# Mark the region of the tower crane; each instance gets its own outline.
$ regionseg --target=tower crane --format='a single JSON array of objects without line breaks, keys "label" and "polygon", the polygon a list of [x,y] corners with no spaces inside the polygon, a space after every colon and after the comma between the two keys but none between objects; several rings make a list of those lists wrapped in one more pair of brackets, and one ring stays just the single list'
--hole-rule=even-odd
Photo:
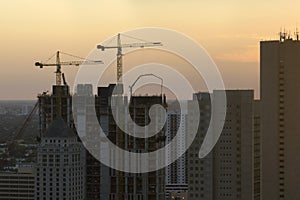
[{"label": "tower crane", "polygon": [[[123,69],[122,56],[123,58],[122,49],[125,48],[140,48],[158,46],[162,46],[161,42],[145,42],[143,39],[143,42],[122,44],[121,40],[121,34],[119,33],[118,32],[117,39],[117,44],[115,45],[109,46],[99,45],[98,44],[97,49],[101,49],[103,51],[107,49],[117,49],[117,82],[115,90],[119,98],[123,93],[123,83],[122,79],[123,73]],[[117,145],[123,148],[124,148],[124,134],[117,134]],[[124,183],[124,181],[122,177],[124,175],[123,172],[118,171],[119,175],[118,181],[122,186]],[[119,193],[120,197],[123,195],[124,191],[123,187],[118,193]],[[129,37],[133,39],[137,39],[123,34],[122,35],[123,36]]]},{"label": "tower crane", "polygon": [[[122,56],[123,58],[122,49],[125,48],[140,48],[158,46],[162,46],[162,43],[160,42],[144,42],[132,43],[122,44],[121,39],[121,34],[119,33],[118,32],[117,39],[117,44],[112,46],[107,46],[99,45],[98,44],[97,49],[101,49],[103,51],[106,49],[117,49],[117,86],[118,84],[120,88],[121,86],[120,90],[116,90],[119,92],[117,93],[123,93],[122,78],[123,73],[123,69]],[[122,34],[124,36],[126,36],[127,35]],[[135,39],[137,39],[138,38],[133,38]],[[132,38],[134,37],[129,37],[131,38]],[[130,36],[127,36],[128,37]]]},{"label": "tower crane", "polygon": [[[56,76],[56,85],[57,89],[56,102],[57,115],[61,115],[61,109],[62,105],[61,104],[62,88],[60,87],[62,83],[62,78],[63,80],[64,85],[67,85],[64,74],[62,73],[61,68],[63,66],[78,66],[82,64],[92,65],[99,64],[103,64],[103,62],[101,61],[86,60],[86,59],[76,56],[58,51],[56,53],[45,62],[37,62],[36,61],[35,66],[42,68],[45,66],[52,66],[56,67],[56,72],[55,70]],[[60,54],[62,54],[80,59],[81,60],[73,61],[61,61],[60,58]],[[54,63],[49,63],[47,62],[55,56],[56,54],[56,62]]]},{"label": "tower crane", "polygon": [[[36,62],[35,65],[41,68],[42,68],[45,66],[55,66],[56,68],[56,72],[55,70],[56,76],[56,85],[59,86],[61,85],[62,81],[62,74],[61,67],[64,66],[78,66],[82,64],[92,65],[95,64],[103,64],[103,62],[102,61],[98,61],[86,60],[83,58],[66,53],[65,53],[58,51],[56,53],[56,63],[49,63],[45,62],[45,63],[40,62]],[[75,61],[61,61],[60,58],[60,54],[63,54],[81,59],[79,62],[79,60]],[[52,56],[48,61],[53,57],[55,56]]]}]

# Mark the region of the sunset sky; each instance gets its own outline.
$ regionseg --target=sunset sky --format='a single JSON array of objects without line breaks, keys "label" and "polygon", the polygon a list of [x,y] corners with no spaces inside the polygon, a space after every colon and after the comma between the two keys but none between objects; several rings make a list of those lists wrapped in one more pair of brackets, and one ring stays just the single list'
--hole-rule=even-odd
[{"label": "sunset sky", "polygon": [[[298,24],[300,30],[300,0],[293,0],[286,3],[276,0],[261,1],[257,0],[246,1],[234,0],[213,0],[209,1],[191,0],[93,0],[86,1],[80,0],[45,0],[41,1],[35,0],[0,0],[0,22],[1,28],[0,47],[0,100],[17,99],[35,99],[37,94],[50,89],[55,80],[54,69],[50,68],[41,70],[34,66],[34,61],[45,60],[53,54],[56,50],[60,50],[84,57],[102,41],[120,32],[141,27],[161,27],[175,30],[195,39],[206,49],[215,61],[223,76],[226,87],[232,89],[256,89],[256,98],[259,91],[259,41],[279,38],[278,33],[281,27],[290,30],[293,35]],[[72,84],[78,68],[64,69],[69,83]]]}]

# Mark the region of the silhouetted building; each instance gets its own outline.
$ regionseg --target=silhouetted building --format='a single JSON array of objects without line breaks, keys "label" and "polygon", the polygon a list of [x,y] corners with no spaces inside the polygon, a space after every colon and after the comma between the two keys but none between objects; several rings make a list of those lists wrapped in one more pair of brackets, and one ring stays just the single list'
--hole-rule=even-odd
[{"label": "silhouetted building", "polygon": [[54,120],[59,115],[63,118],[66,124],[70,127],[74,127],[73,119],[72,114],[72,98],[69,91],[69,86],[67,85],[60,85],[62,86],[53,85],[52,88],[52,94],[49,94],[45,92],[43,94],[39,94],[38,96],[39,108],[39,122],[40,136],[43,136],[47,129]]},{"label": "silhouetted building", "polygon": [[[94,148],[89,151],[100,151],[98,143],[99,141],[99,135],[95,127],[94,121],[90,120],[93,116],[95,111],[99,122],[104,132],[111,141],[120,147],[128,151],[139,152],[150,152],[164,146],[165,140],[165,132],[163,130],[155,136],[145,139],[134,138],[125,133],[123,133],[116,123],[112,111],[114,109],[120,109],[119,105],[115,102],[111,101],[115,85],[111,84],[107,87],[98,87],[98,95],[94,96],[92,92],[92,86],[88,84],[77,86],[76,91],[72,99],[67,86],[53,86],[53,95],[43,94],[39,95],[40,115],[40,123],[42,139],[42,143],[45,143],[44,135],[49,131],[46,131],[51,123],[60,112],[64,122],[75,131],[74,121],[79,124],[76,126],[78,134],[85,133],[79,137],[84,140],[88,146]],[[126,173],[112,169],[102,164],[88,151],[86,151],[85,184],[85,199],[90,199],[94,200],[101,199],[140,199],[149,200],[164,199],[165,195],[165,170],[163,169],[153,172],[138,174],[134,174]],[[132,102],[128,102],[127,97],[119,96],[122,100],[124,108],[121,108],[122,112],[129,112],[135,122],[142,126],[149,124],[149,109],[154,104],[159,104],[166,106],[165,97],[163,100],[161,96],[147,96],[133,97]],[[76,106],[72,112],[72,101],[76,102]],[[58,87],[63,89],[58,91]],[[61,99],[57,98],[61,95]],[[75,117],[73,121],[73,113]]]},{"label": "silhouetted building", "polygon": [[201,93],[195,94],[195,99],[199,100],[200,114],[200,122],[197,136],[188,151],[188,168],[189,200],[197,200],[201,199],[206,200],[253,200],[253,178],[254,174],[253,161],[253,145],[254,137],[253,106],[254,99],[252,90],[226,90],[227,102],[227,107],[225,123],[221,135],[213,149],[205,158],[199,160],[199,152],[200,148],[203,143],[210,122],[212,119],[212,126],[219,121],[217,106],[212,112],[211,105],[218,100],[221,91],[215,90],[212,95],[212,102],[209,93]]},{"label": "silhouetted building", "polygon": [[[118,96],[117,99],[120,98],[119,101],[110,101],[111,97],[107,98],[109,108],[107,113],[108,115],[105,120],[105,113],[100,117],[100,121],[108,120],[108,125],[106,130],[108,138],[115,144],[127,151],[141,153],[152,152],[164,146],[165,142],[165,134],[164,130],[161,131],[154,136],[145,139],[133,137],[122,131],[118,126],[112,115],[112,109],[116,109],[119,112],[129,112],[132,120],[140,126],[145,126],[150,122],[149,115],[150,107],[155,104],[159,104],[165,107],[166,105],[165,99],[160,96],[133,96],[129,104],[126,97]],[[101,188],[101,196],[104,199],[116,199],[120,200],[131,199],[156,200],[165,199],[165,169],[162,169],[147,173],[126,173],[108,167],[108,176],[103,173],[101,179],[105,180],[109,179],[105,188]],[[149,164],[154,164],[158,160],[149,160]],[[121,121],[126,124],[128,115],[124,115],[127,116]],[[143,134],[147,135],[147,129],[144,129]],[[121,162],[119,160],[111,160],[111,162]],[[101,93],[101,87],[99,91]],[[115,157],[111,156],[112,159]]]},{"label": "silhouetted building", "polygon": [[261,138],[261,130],[260,126],[261,110],[261,104],[260,100],[256,100],[254,101],[253,114],[253,124],[254,122],[253,129],[253,138],[253,172],[253,199],[256,200],[261,200],[262,192],[261,186],[262,188],[261,179],[262,170],[261,161],[262,157]]},{"label": "silhouetted building", "polygon": [[[146,173],[138,174],[126,174],[128,180],[132,181],[132,185],[128,185],[128,188],[133,187],[133,195],[137,198],[141,198],[147,200],[159,200],[165,198],[165,169],[163,168],[158,170]],[[166,96],[132,96],[130,100],[129,109],[130,114],[134,122],[141,126],[148,125],[150,122],[149,113],[151,106],[157,104],[161,105],[165,108],[167,107],[166,100]],[[127,141],[132,145],[127,146],[127,150],[139,153],[153,152],[165,146],[165,126],[161,131],[157,133],[153,136],[145,139],[141,138],[136,138],[127,135]],[[165,158],[156,158],[156,161],[149,157],[149,166],[156,162],[164,162]],[[159,123],[160,114],[156,110],[155,114],[156,120],[155,125],[159,127]],[[148,135],[146,128],[143,134]]]},{"label": "silhouetted building", "polygon": [[[73,98],[70,94],[69,90],[69,86],[65,85],[59,86],[54,85],[52,94],[45,93],[38,95],[39,101],[40,130],[40,134],[42,138],[47,129],[59,113],[62,117],[68,127],[72,128],[75,133],[78,133],[74,124],[72,102]],[[75,97],[78,105],[83,105],[75,108],[75,114],[77,114],[79,108],[81,113],[81,117],[80,121],[82,122],[78,127],[88,130],[88,132],[92,132],[91,127],[92,129],[93,125],[89,124],[89,118],[94,108],[98,107],[98,104],[95,105],[95,97],[92,92],[92,85],[88,84],[79,84],[76,89]],[[86,187],[86,200],[100,200],[100,162],[96,159],[86,150],[86,165],[84,174],[86,175],[85,181]]]},{"label": "silhouetted building", "polygon": [[262,187],[263,199],[282,200],[300,199],[299,184],[300,170],[300,156],[299,152],[300,130],[299,122],[300,114],[300,83],[299,79],[300,69],[300,41],[287,38],[283,34],[279,41],[262,41],[260,45],[261,81],[261,126],[262,148]]},{"label": "silhouetted building", "polygon": [[[195,200],[201,199],[206,200],[213,200],[213,166],[212,153],[210,153],[204,158],[200,160],[199,157],[199,151],[202,144],[208,128],[210,122],[211,114],[211,106],[210,97],[209,93],[198,93],[194,94],[193,101],[199,102],[200,115],[200,121],[197,134],[193,142],[189,148],[187,152],[187,160],[188,182],[188,199]],[[187,124],[192,123],[195,117],[199,117],[198,115],[199,113],[193,113],[194,109],[189,109],[188,112]]]},{"label": "silhouetted building", "polygon": [[[187,199],[187,191],[188,187],[187,182],[187,167],[186,169],[187,161],[186,154],[183,154],[180,158],[166,167],[166,199]],[[178,134],[182,134],[176,142],[178,143],[172,148],[167,148],[166,156],[166,160],[171,160],[171,156],[175,156],[179,154],[179,152],[185,152],[186,147],[186,143],[185,139],[187,132],[186,124],[187,110],[183,111],[183,107],[182,110],[176,109],[168,110],[167,114],[166,131],[166,141],[167,143],[171,142],[174,137]]]},{"label": "silhouetted building", "polygon": [[[85,135],[79,135],[81,139],[84,143],[90,147],[86,151],[86,200],[100,200],[100,187],[105,187],[105,183],[101,184],[101,180],[100,176],[101,170],[101,164],[89,151],[93,147],[95,148],[91,151],[100,151],[97,148],[97,143],[99,142],[99,138],[96,136],[99,136],[98,131],[94,128],[99,125],[93,123],[99,123],[92,120],[94,115],[95,115],[95,111],[99,111],[99,100],[98,96],[93,95],[93,90],[91,84],[78,84],[76,90],[76,92],[73,96],[73,101],[75,106],[73,106],[74,121],[76,122],[76,129],[78,134],[82,133]],[[101,104],[101,110],[103,107]]]},{"label": "silhouetted building", "polygon": [[44,134],[38,147],[37,160],[36,182],[35,199],[72,199],[81,200],[85,199],[85,151],[82,144],[78,140],[77,136],[72,129],[67,126],[62,118],[58,116],[49,127]]}]

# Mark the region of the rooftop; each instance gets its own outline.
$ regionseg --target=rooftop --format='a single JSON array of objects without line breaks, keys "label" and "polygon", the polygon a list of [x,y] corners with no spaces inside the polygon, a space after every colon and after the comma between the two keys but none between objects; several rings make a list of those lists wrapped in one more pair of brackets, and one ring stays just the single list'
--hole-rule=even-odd
[{"label": "rooftop", "polygon": [[57,138],[76,137],[76,135],[72,129],[68,127],[64,121],[61,116],[60,116],[56,118],[49,127],[44,135],[44,137],[53,138]]}]

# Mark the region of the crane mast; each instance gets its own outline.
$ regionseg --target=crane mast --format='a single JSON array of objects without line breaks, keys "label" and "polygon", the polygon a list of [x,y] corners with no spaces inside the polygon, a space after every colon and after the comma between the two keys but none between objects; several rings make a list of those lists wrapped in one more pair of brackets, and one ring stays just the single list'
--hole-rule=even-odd
[{"label": "crane mast", "polygon": [[122,44],[121,39],[121,35],[122,34],[118,33],[117,38],[117,42],[116,46],[110,46],[98,45],[97,48],[102,50],[103,51],[106,49],[117,49],[117,78],[116,93],[120,95],[121,94],[123,93],[123,83],[122,79],[123,73],[123,58],[122,49],[125,48],[140,48],[158,46],[162,46],[162,43],[160,42],[142,42],[134,43]]},{"label": "crane mast", "polygon": [[118,35],[118,46],[117,61],[117,83],[120,84],[122,83],[122,78],[123,70],[122,67],[123,69],[122,65],[123,67],[122,62],[122,52],[121,41],[120,32]]},{"label": "crane mast", "polygon": [[56,67],[57,66],[56,70],[55,74],[56,72],[56,85],[61,85],[61,68],[60,57],[59,53],[61,52],[57,51],[56,58],[56,65],[57,63]]}]

